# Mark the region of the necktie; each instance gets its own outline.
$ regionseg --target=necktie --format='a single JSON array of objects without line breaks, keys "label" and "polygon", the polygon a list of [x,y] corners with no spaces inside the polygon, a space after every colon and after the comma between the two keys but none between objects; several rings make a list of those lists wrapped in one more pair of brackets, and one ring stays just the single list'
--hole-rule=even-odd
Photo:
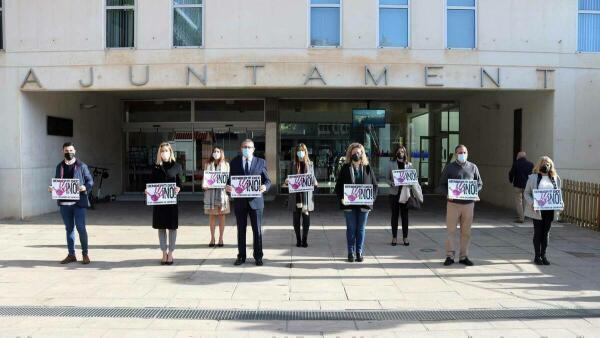
[{"label": "necktie", "polygon": [[249,173],[249,161],[247,160],[245,161],[245,165],[244,172],[245,170],[245,175],[248,175]]}]

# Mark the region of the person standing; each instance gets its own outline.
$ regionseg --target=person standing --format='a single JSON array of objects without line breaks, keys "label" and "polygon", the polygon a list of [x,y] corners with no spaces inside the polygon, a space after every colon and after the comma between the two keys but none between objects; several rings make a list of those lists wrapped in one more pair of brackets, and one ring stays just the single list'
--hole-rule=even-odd
[{"label": "person standing", "polygon": [[[238,255],[234,265],[240,265],[245,263],[246,257],[246,233],[248,216],[250,218],[253,234],[253,256],[257,266],[263,266],[262,228],[264,201],[262,194],[260,197],[246,198],[238,198],[233,201],[237,227]],[[230,164],[230,176],[261,175],[261,181],[260,192],[263,193],[269,189],[271,184],[268,174],[265,160],[254,156],[254,142],[250,139],[246,139],[241,144],[241,151],[242,155],[233,159]],[[231,192],[234,188],[227,184],[226,191]]]},{"label": "person standing", "polygon": [[[223,238],[225,223],[225,216],[230,213],[229,197],[224,188],[209,189],[205,186],[203,186],[204,192],[204,211],[206,215],[209,215],[209,224],[211,236],[209,247],[215,247],[215,235],[216,219],[218,216],[219,224],[219,236],[218,247],[224,247]],[[210,171],[217,171],[229,173],[230,169],[229,164],[226,160],[223,149],[215,146],[212,150],[211,158],[207,164],[205,170]]]},{"label": "person standing", "polygon": [[[63,152],[64,160],[59,163],[56,167],[54,178],[67,179],[78,179],[80,196],[79,201],[67,200],[57,200],[59,208],[65,227],[68,250],[68,255],[59,263],[66,264],[78,261],[75,254],[75,227],[78,233],[82,251],[82,264],[90,264],[90,259],[88,253],[88,236],[86,228],[86,209],[90,207],[88,196],[88,192],[92,189],[94,183],[93,178],[86,164],[75,157],[76,153],[75,145],[71,142],[67,142],[63,144]],[[47,191],[52,192],[51,185]]]},{"label": "person standing", "polygon": [[533,163],[527,160],[525,151],[520,151],[517,155],[516,160],[513,164],[509,172],[509,181],[513,184],[515,200],[515,205],[517,216],[515,220],[516,223],[524,223],[524,216],[523,193],[529,176],[532,172],[534,166]]},{"label": "person standing", "polygon": [[[446,259],[443,265],[448,266],[454,264],[455,254],[454,244],[457,225],[460,222],[460,244],[459,263],[469,266],[475,265],[468,257],[468,253],[471,237],[471,228],[474,211],[474,200],[458,200],[447,197],[447,211],[446,215],[447,237],[445,245],[446,253]],[[467,147],[461,144],[455,148],[455,156],[456,160],[445,166],[440,179],[440,192],[447,196],[449,179],[476,180],[478,183],[478,191],[481,191],[483,184],[478,168],[474,163],[467,161],[468,157],[468,152]]]},{"label": "person standing", "polygon": [[[173,253],[176,247],[177,232],[178,226],[178,204],[170,205],[157,205],[153,206],[153,219],[152,224],[153,228],[158,230],[160,248],[162,253],[161,265],[170,265],[174,264]],[[181,189],[181,176],[183,172],[182,166],[175,161],[174,152],[171,143],[164,142],[159,145],[155,165],[152,170],[151,177],[151,183],[176,183],[175,193],[178,194]],[[168,232],[168,245],[167,242],[167,230]],[[149,193],[146,189],[145,194]]]},{"label": "person standing", "polygon": [[363,146],[359,143],[351,143],[346,152],[345,161],[340,170],[336,181],[335,190],[337,197],[340,202],[340,207],[344,212],[346,224],[346,236],[349,262],[363,262],[364,246],[366,232],[365,230],[369,213],[372,209],[373,205],[346,205],[344,201],[344,184],[368,184],[373,185],[373,198],[377,197],[378,185],[375,174],[370,165]]},{"label": "person standing", "polygon": [[390,191],[389,195],[390,205],[392,211],[391,218],[392,239],[391,246],[397,246],[398,221],[400,216],[402,224],[403,246],[409,246],[408,235],[409,218],[408,217],[408,207],[407,203],[412,194],[416,198],[423,203],[423,197],[421,188],[418,183],[410,186],[394,186],[393,170],[413,169],[412,164],[408,161],[406,148],[402,145],[398,145],[393,154],[396,156],[390,161],[388,175],[388,180],[390,184]]},{"label": "person standing", "polygon": [[534,229],[533,242],[535,255],[534,262],[537,265],[551,265],[546,256],[550,229],[552,221],[558,219],[560,210],[544,210],[538,211],[534,210],[533,189],[561,189],[561,180],[555,168],[554,163],[550,157],[546,156],[542,156],[533,169],[533,173],[528,178],[524,192],[525,206],[525,216],[532,218]]},{"label": "person standing", "polygon": [[[313,191],[307,191],[307,192],[291,193],[289,195],[288,206],[293,210],[293,225],[297,241],[296,244],[297,247],[308,247],[307,238],[310,225],[310,212],[314,211]],[[310,174],[313,178],[313,183],[315,187],[318,185],[314,172],[314,166],[309,157],[308,150],[305,144],[301,143],[295,147],[295,152],[292,171],[293,174]],[[285,182],[286,186],[289,183],[287,177]],[[299,227],[302,220],[302,229]]]}]

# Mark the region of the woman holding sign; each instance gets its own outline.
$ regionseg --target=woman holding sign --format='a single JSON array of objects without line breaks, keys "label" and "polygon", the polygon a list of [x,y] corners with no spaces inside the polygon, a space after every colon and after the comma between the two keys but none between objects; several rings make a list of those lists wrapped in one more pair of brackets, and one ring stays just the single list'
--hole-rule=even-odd
[{"label": "woman holding sign", "polygon": [[525,216],[532,218],[534,229],[533,241],[535,254],[534,263],[537,265],[551,265],[546,256],[546,251],[548,243],[548,239],[552,221],[557,219],[559,213],[563,206],[561,191],[561,180],[557,173],[552,160],[547,156],[542,156],[533,169],[533,173],[529,177],[524,191],[525,207]]},{"label": "woman holding sign", "polygon": [[340,207],[344,212],[347,228],[346,232],[349,262],[363,262],[363,249],[365,238],[365,229],[369,212],[371,211],[377,192],[378,186],[375,174],[370,165],[363,146],[359,143],[352,143],[347,149],[345,162],[341,168],[336,181],[335,191],[338,198],[341,202]]},{"label": "woman holding sign", "polygon": [[[297,242],[296,247],[308,247],[307,240],[310,224],[310,214],[314,209],[313,191],[314,187],[318,185],[314,173],[314,166],[308,155],[308,150],[305,144],[301,143],[296,146],[295,151],[293,167],[293,176],[286,178],[285,183],[290,191],[289,196],[289,201],[288,205],[293,211],[293,225]],[[300,222],[302,219],[302,236],[300,230]]]},{"label": "woman holding sign", "polygon": [[[158,229],[160,248],[163,254],[161,265],[173,265],[173,251],[175,250],[178,224],[178,204],[167,204],[165,205],[153,205],[153,228]],[[179,193],[181,185],[180,175],[183,173],[182,166],[175,161],[174,153],[170,143],[164,142],[159,145],[155,165],[152,171],[151,180],[152,183],[176,183],[175,192],[175,196]],[[149,196],[152,192],[146,189],[145,194]],[[168,231],[168,248],[167,245],[167,229]]]},{"label": "woman holding sign", "polygon": [[[228,163],[225,158],[223,149],[215,146],[212,150],[211,158],[207,164],[205,170],[205,174],[203,182],[204,196],[204,213],[209,216],[209,222],[211,237],[209,247],[215,247],[215,233],[216,219],[218,216],[219,222],[219,237],[218,246],[223,248],[223,237],[225,222],[225,215],[230,213],[229,198],[225,190],[225,185],[228,179],[221,180],[212,178],[212,176],[221,178],[226,176],[218,174],[226,173],[228,177],[230,168]],[[218,185],[219,181],[223,181],[223,185]],[[208,178],[207,175],[213,175]],[[219,186],[218,188],[212,186]]]},{"label": "woman holding sign", "polygon": [[394,153],[396,158],[390,161],[389,168],[388,179],[390,183],[390,192],[389,196],[392,213],[391,218],[391,225],[393,238],[391,243],[392,247],[397,245],[397,238],[399,215],[402,222],[403,245],[408,247],[409,243],[407,238],[409,221],[408,216],[408,200],[415,197],[419,202],[423,202],[423,197],[420,185],[419,186],[416,170],[414,170],[412,164],[408,161],[406,148],[402,145],[398,145]]}]

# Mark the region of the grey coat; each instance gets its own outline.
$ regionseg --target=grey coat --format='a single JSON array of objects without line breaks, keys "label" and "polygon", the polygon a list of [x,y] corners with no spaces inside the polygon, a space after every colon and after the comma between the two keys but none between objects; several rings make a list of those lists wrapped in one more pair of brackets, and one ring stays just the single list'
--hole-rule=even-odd
[{"label": "grey coat", "polygon": [[[312,192],[304,192],[305,196],[305,200],[308,201],[308,211],[310,212],[314,211],[314,193]],[[288,202],[288,209],[292,211],[296,209],[296,194],[298,193],[289,193]],[[314,175],[314,164],[311,162],[307,167],[307,172],[308,174],[312,174],[314,180],[316,183],[316,179]],[[292,165],[292,166],[295,171],[295,166]]]},{"label": "grey coat", "polygon": [[[524,215],[527,217],[538,220],[542,219],[540,211],[534,211],[533,189],[537,189],[538,181],[538,173],[533,174],[529,175],[523,195],[524,195],[525,204],[524,209]],[[558,174],[555,178],[556,185],[558,189],[561,189],[561,180]],[[560,211],[556,210],[554,214],[554,220],[556,221],[559,217]]]}]

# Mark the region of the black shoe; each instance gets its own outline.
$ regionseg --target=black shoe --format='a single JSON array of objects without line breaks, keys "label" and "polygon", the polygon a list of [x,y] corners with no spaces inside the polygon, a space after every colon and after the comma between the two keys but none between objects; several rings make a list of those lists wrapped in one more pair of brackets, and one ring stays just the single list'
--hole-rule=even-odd
[{"label": "black shoe", "polygon": [[541,257],[535,257],[534,260],[534,264],[537,265],[543,265],[543,261],[542,261]]},{"label": "black shoe", "polygon": [[443,265],[445,266],[449,266],[453,264],[454,264],[454,259],[451,257],[447,257],[444,262]]},{"label": "black shoe", "polygon": [[471,261],[470,261],[468,257],[464,257],[464,258],[459,260],[459,263],[463,264],[467,266],[472,266],[475,264]]},{"label": "black shoe", "polygon": [[356,257],[356,262],[363,262],[364,258],[361,254],[357,254]]},{"label": "black shoe", "polygon": [[307,248],[308,246],[307,242],[305,240],[304,242],[303,240],[302,245],[303,248]]},{"label": "black shoe", "polygon": [[220,247],[224,247],[224,243],[220,243],[216,246]]},{"label": "black shoe", "polygon": [[215,247],[215,242],[213,241],[211,241],[208,246],[208,247],[212,247],[210,248]]},{"label": "black shoe", "polygon": [[551,265],[550,263],[545,256],[542,256],[541,259],[542,264],[545,265]]},{"label": "black shoe", "polygon": [[296,247],[301,247],[302,246],[302,242],[298,240],[296,244]]},{"label": "black shoe", "polygon": [[395,238],[394,237],[391,243],[391,246],[396,246],[397,244],[397,239]]},{"label": "black shoe", "polygon": [[256,259],[255,263],[257,267],[258,266],[263,266],[263,262],[262,259]]},{"label": "black shoe", "polygon": [[348,253],[348,262],[354,262],[354,255],[350,253],[349,255]]},{"label": "black shoe", "polygon": [[407,239],[408,238],[404,238],[403,241],[404,246],[409,246],[410,244]]},{"label": "black shoe", "polygon": [[245,262],[245,258],[238,257],[234,263],[234,265],[238,266],[244,264]]}]

